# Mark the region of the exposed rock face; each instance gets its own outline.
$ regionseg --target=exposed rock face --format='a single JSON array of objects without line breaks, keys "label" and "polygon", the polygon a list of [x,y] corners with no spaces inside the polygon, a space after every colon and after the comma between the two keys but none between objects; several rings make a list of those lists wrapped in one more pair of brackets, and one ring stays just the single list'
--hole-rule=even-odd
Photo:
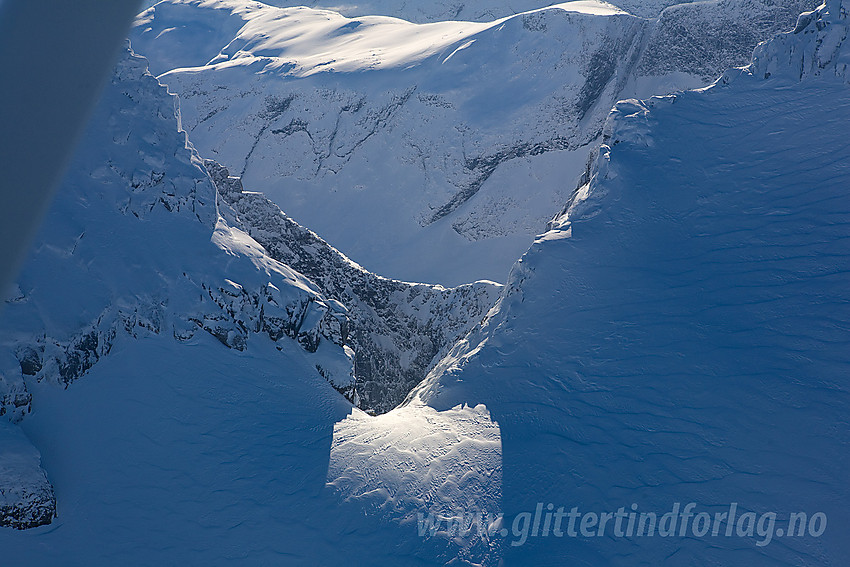
[{"label": "exposed rock face", "polygon": [[679,72],[685,72],[699,77],[707,82],[714,80],[719,74],[729,68],[741,66],[749,62],[754,48],[757,44],[779,33],[792,29],[799,14],[818,5],[817,0],[721,0],[716,2],[704,2],[676,5],[664,10],[649,32],[647,46],[637,70],[638,74],[656,76]]},{"label": "exposed rock face", "polygon": [[366,411],[382,413],[398,405],[451,345],[484,317],[501,292],[501,285],[483,281],[448,289],[441,286],[401,282],[372,274],[350,260],[315,234],[292,220],[262,194],[244,191],[240,178],[230,176],[227,169],[208,159],[206,165],[223,201],[235,211],[235,217],[229,220],[241,228],[264,247],[271,257],[294,268],[317,284],[324,296],[333,298],[345,305],[350,322],[350,343],[355,351],[356,392],[350,399]]}]

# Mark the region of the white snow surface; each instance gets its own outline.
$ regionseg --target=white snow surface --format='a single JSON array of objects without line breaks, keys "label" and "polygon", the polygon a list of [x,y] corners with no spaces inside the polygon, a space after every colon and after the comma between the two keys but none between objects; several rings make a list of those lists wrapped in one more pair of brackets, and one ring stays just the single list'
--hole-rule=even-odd
[{"label": "white snow surface", "polygon": [[459,406],[438,412],[427,405],[413,403],[374,418],[357,410],[334,426],[327,485],[347,502],[357,504],[372,515],[410,528],[410,535],[422,536],[419,531],[423,516],[434,514],[448,521],[467,522],[464,513],[479,513],[489,520],[482,531],[461,538],[449,533],[448,523],[430,537],[430,543],[452,541],[449,551],[454,557],[444,551],[439,562],[467,561],[473,564],[495,564],[500,554],[501,538],[491,536],[491,530],[500,525],[501,509],[501,439],[499,425],[492,421],[485,405],[473,407]]},{"label": "white snow surface", "polygon": [[181,346],[162,336],[123,340],[87,376],[65,391],[46,383],[32,385],[37,409],[21,424],[31,440],[39,447],[57,493],[58,515],[52,525],[21,532],[0,529],[0,546],[5,565],[62,566],[186,564],[225,565],[233,564],[342,565],[392,564],[397,555],[405,562],[405,546],[426,557],[413,527],[382,523],[356,505],[345,505],[325,484],[335,423],[353,410],[315,371],[311,358],[293,342],[281,352],[269,341],[256,341],[244,352],[228,350],[205,333]]},{"label": "white snow surface", "polygon": [[[354,72],[372,69],[388,69],[408,66],[443,52],[448,48],[483,31],[498,27],[510,17],[484,23],[448,21],[419,25],[400,19],[376,16],[366,16],[351,20],[336,12],[299,7],[278,9],[256,2],[247,3],[241,0],[195,0],[181,5],[160,4],[140,15],[135,25],[150,33],[156,28],[156,18],[174,17],[170,12],[192,10],[195,14],[201,10],[223,12],[217,17],[232,20],[241,18],[244,24],[223,50],[205,62],[205,66],[215,69],[239,65],[249,66],[260,63],[263,71],[283,70],[289,76],[304,77],[323,71]],[[574,13],[604,16],[626,14],[615,6],[591,0],[582,0],[552,5],[548,8]],[[171,33],[189,32],[197,34],[204,29],[187,29],[189,22],[182,22],[183,29],[168,29],[157,32],[157,41]],[[181,49],[171,57],[188,57],[192,51],[183,43]],[[197,47],[211,48],[209,42],[198,42]]]}]

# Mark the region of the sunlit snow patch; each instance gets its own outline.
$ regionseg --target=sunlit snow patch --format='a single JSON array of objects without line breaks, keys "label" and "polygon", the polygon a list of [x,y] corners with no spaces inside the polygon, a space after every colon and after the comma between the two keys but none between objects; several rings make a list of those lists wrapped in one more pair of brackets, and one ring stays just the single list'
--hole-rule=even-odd
[{"label": "sunlit snow patch", "polygon": [[[491,419],[489,411],[483,404],[475,407],[459,406],[442,412],[415,402],[383,415],[372,417],[356,409],[344,420],[335,424],[327,481],[344,500],[358,502],[371,513],[408,524],[415,531],[425,515],[437,515],[454,520],[470,514],[482,513],[494,520],[501,513],[501,437],[499,425]],[[482,554],[491,546],[487,533],[474,533],[470,538],[455,538],[454,543],[462,547],[479,549]],[[429,535],[447,536],[446,531]]]}]

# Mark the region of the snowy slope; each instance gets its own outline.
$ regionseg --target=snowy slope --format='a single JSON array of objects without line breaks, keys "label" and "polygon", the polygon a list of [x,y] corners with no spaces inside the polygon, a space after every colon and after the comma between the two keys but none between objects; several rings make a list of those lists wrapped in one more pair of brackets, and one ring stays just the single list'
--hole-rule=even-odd
[{"label": "snowy slope", "polygon": [[[550,6],[553,2],[544,0],[438,0],[426,3],[406,0],[368,0],[364,2],[349,3],[333,2],[326,0],[310,0],[300,3],[284,0],[264,0],[262,3],[280,7],[292,7],[300,5],[334,11],[349,17],[373,15],[390,16],[418,23],[426,23],[453,20],[474,21],[484,22]],[[667,6],[688,3],[677,0],[615,0],[607,3],[638,16],[649,18],[657,17]],[[148,1],[145,7],[155,5],[156,1]],[[595,0],[587,4],[596,4]]]},{"label": "snowy slope", "polygon": [[[453,285],[483,279],[503,282],[510,267],[575,189],[610,108],[621,97],[704,85],[732,65],[745,64],[757,41],[791,28],[801,5],[814,6],[814,1],[696,3],[690,12],[672,11],[655,20],[644,20],[602,3],[572,2],[501,19],[478,22],[444,21],[420,26],[398,19],[365,16],[349,19],[333,12],[299,8],[280,9],[245,0],[168,0],[141,14],[131,38],[136,49],[150,58],[154,72],[183,98],[184,125],[201,151],[243,177],[246,186],[267,195],[290,216],[371,271],[393,278]],[[680,14],[699,24],[682,35]]]},{"label": "snowy slope", "polygon": [[335,503],[322,487],[333,423],[350,411],[350,406],[317,375],[308,355],[293,343],[278,351],[270,341],[257,341],[243,352],[225,349],[211,336],[202,334],[179,346],[169,337],[119,338],[111,354],[66,391],[44,383],[31,386],[37,403],[34,413],[21,423],[29,438],[41,448],[44,463],[56,488],[59,513],[52,526],[21,532],[0,529],[4,565],[116,565],[262,563],[288,560],[291,564],[308,565],[305,555],[320,547],[331,563],[340,564],[340,558],[309,514],[329,523],[332,519],[321,510]]},{"label": "snowy slope", "polygon": [[[356,411],[334,426],[328,471],[328,488],[348,503],[362,508],[373,518],[381,519],[385,524],[397,526],[404,539],[402,547],[420,547],[415,556],[425,564],[498,566],[502,554],[500,537],[491,537],[491,533],[501,528],[501,430],[483,405],[474,407],[458,406],[441,412],[421,404],[411,404],[375,418]],[[377,561],[372,564],[417,564],[402,552],[387,563]],[[444,519],[444,523],[431,530],[426,522],[429,514]],[[471,532],[462,537],[451,529],[450,521],[457,522]]]},{"label": "snowy slope", "polygon": [[507,563],[545,565],[843,565],[847,558],[850,493],[844,480],[847,467],[850,345],[850,200],[850,151],[846,126],[850,117],[850,21],[846,8],[838,0],[801,17],[796,30],[759,47],[751,67],[730,71],[711,88],[642,102],[621,101],[613,113],[589,184],[513,269],[507,290],[489,319],[454,350],[412,397],[442,410],[460,403],[485,404],[501,428],[503,505],[509,518],[545,502],[599,513],[637,504],[639,511],[670,511],[674,502],[697,502],[699,511],[723,512],[735,501],[742,511],[777,512],[776,527],[787,526],[790,512],[827,513],[828,527],[822,537],[778,537],[764,546],[764,537],[615,538],[610,525],[604,537],[530,538],[523,547],[505,546]]}]

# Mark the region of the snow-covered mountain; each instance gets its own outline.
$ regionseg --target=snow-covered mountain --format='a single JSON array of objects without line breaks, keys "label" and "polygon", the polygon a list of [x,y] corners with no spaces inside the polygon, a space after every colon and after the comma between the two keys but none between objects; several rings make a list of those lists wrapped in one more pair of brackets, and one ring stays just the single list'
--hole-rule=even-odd
[{"label": "snow-covered mountain", "polygon": [[[133,565],[238,562],[304,564],[389,564],[404,557],[451,557],[457,554],[453,544],[409,538],[409,527],[389,522],[383,514],[364,515],[364,506],[343,501],[359,484],[326,487],[334,427],[352,413],[367,418],[338,392],[357,397],[352,345],[366,352],[376,367],[363,389],[378,388],[377,375],[411,379],[416,365],[425,365],[487,310],[499,286],[484,282],[455,290],[391,281],[368,273],[288,218],[260,195],[242,192],[240,182],[215,163],[201,160],[181,129],[176,100],[146,70],[146,60],[126,52],[99,105],[12,296],[5,303],[0,321],[0,355],[2,359],[0,444],[0,548],[5,565]],[[454,458],[459,451],[482,464],[481,500],[498,502],[497,442],[472,439],[484,427],[497,431],[484,410],[459,409],[446,415],[424,407],[406,412],[420,427],[395,445],[407,444],[428,472],[419,485],[464,486],[465,463]],[[350,463],[363,458],[361,438],[337,447]],[[287,259],[322,277],[318,284],[274,257]],[[381,401],[405,395],[411,384],[382,394]],[[320,291],[324,285],[352,304],[351,309]],[[465,430],[454,423],[459,416],[469,424]],[[263,220],[263,230],[250,223]]]},{"label": "snow-covered mountain", "polygon": [[[699,512],[723,512],[733,502],[744,512],[777,513],[775,526],[747,537],[717,537],[616,538],[611,524],[603,538],[530,538],[523,547],[505,546],[507,564],[562,565],[842,565],[847,558],[850,495],[842,472],[847,469],[850,345],[850,149],[847,126],[850,115],[850,20],[846,5],[837,0],[801,17],[795,30],[758,47],[749,67],[731,71],[707,89],[647,100],[619,102],[612,114],[588,184],[514,268],[505,293],[487,321],[457,346],[410,399],[442,410],[460,403],[485,404],[501,429],[503,507],[508,517],[535,510],[537,502],[596,512],[669,511],[674,503],[697,502]],[[791,512],[826,513],[829,525],[821,537],[782,537]]]},{"label": "snow-covered mountain", "polygon": [[[3,309],[0,342],[0,414],[16,422],[32,411],[32,396],[27,387],[27,377],[68,386],[90,370],[122,340],[154,335],[170,336],[177,342],[191,343],[199,332],[206,332],[231,349],[244,350],[252,336],[266,336],[290,356],[295,344],[315,355],[315,365],[339,389],[353,388],[352,350],[345,346],[348,323],[344,306],[322,296],[307,278],[269,257],[255,241],[220,218],[215,186],[179,126],[174,99],[146,70],[146,60],[128,53],[118,66],[57,199],[50,212],[26,266]],[[30,519],[6,514],[3,524],[21,525],[46,519],[38,506],[18,509]],[[15,460],[24,452],[0,455],[0,461]],[[16,479],[3,475],[1,482]]]},{"label": "snow-covered mountain", "polygon": [[[591,100],[583,118],[562,130],[586,138],[593,158],[579,189],[566,190],[560,212],[512,270],[506,287],[483,281],[451,289],[386,279],[366,270],[284,212],[267,196],[244,188],[235,166],[215,152],[199,154],[183,132],[176,101],[130,51],[120,60],[34,250],[0,317],[0,556],[11,565],[215,564],[345,565],[842,565],[847,555],[850,20],[845,2],[802,14],[794,30],[758,47],[749,66],[727,72],[712,87],[604,108],[606,97],[663,83],[657,76],[638,85],[649,38],[689,9],[717,10],[711,1],[666,10],[658,20],[646,21],[596,4],[534,12],[498,23],[449,23],[425,28],[369,17],[353,21],[362,26],[399,26],[398,34],[421,34],[387,69],[315,73],[315,45],[288,66],[275,54],[285,37],[251,36],[257,44],[194,70],[170,71],[184,83],[219,90],[222,115],[236,139],[241,126],[310,139],[316,133],[287,113],[332,121],[333,140],[350,144],[372,119],[379,126],[349,157],[330,150],[321,161],[339,167],[397,155],[401,124],[435,143],[450,117],[476,116],[474,137],[498,145],[499,132],[548,141],[549,114],[526,115],[530,108],[553,110],[544,94],[504,101],[496,122],[490,92],[508,92],[502,70],[539,55],[560,61],[540,89],[559,85],[571,112]],[[549,528],[530,527],[537,509],[579,506],[583,512],[614,513],[619,509],[661,513],[695,501],[698,512],[776,513],[775,523],[742,536],[617,537],[611,525],[601,537],[556,537]],[[206,9],[235,22],[299,19],[310,30],[344,21],[339,15],[212,0],[188,7],[197,30],[210,21]],[[578,149],[530,148],[495,164],[488,181],[522,159],[528,171],[551,179],[586,162]],[[617,48],[635,56],[628,64],[618,59],[600,95],[599,82],[580,80],[584,70],[605,70],[594,34],[623,33],[635,36]],[[825,532],[792,537],[781,533],[793,512],[826,513]],[[358,93],[378,93],[389,109],[398,77],[413,78],[417,89],[385,115],[372,98],[358,108]],[[392,207],[348,211],[367,236],[394,220]],[[441,96],[459,89],[444,116],[418,98],[442,83]],[[236,116],[252,116],[228,90],[260,97],[264,112],[241,124]],[[340,66],[362,64],[362,44],[354,36]],[[431,368],[402,406],[376,417],[356,408],[385,411]],[[469,531],[429,523],[437,515],[466,522],[476,513]],[[490,181],[445,218],[457,221]],[[466,52],[477,55],[446,76],[440,74]],[[523,54],[497,49],[504,31]],[[458,247],[437,251],[461,264],[468,259]],[[188,42],[185,53],[203,54],[205,41]],[[160,38],[178,39],[188,29],[160,30]],[[236,82],[206,84],[203,76],[226,76]],[[575,56],[549,51],[561,39]],[[316,102],[340,107],[326,119]],[[487,78],[475,100],[472,81]],[[243,179],[255,191],[249,163]]]},{"label": "snow-covered mountain", "polygon": [[[250,237],[225,221],[214,183],[181,129],[175,99],[147,72],[145,59],[128,53],[120,63],[60,193],[16,287],[3,310],[4,377],[12,393],[25,387],[20,375],[49,378],[67,385],[79,378],[109,352],[115,340],[124,335],[166,334],[180,341],[191,341],[198,331],[206,331],[230,348],[243,350],[252,334],[265,334],[275,342],[284,337],[295,339],[309,352],[327,348],[329,375],[339,387],[351,382],[350,355],[343,352],[348,323],[344,306],[322,296],[307,278],[273,259]],[[14,401],[3,406],[17,420],[30,409]],[[342,366],[329,361],[338,356]]]},{"label": "snow-covered mountain", "polygon": [[48,524],[52,521],[56,513],[56,501],[53,489],[41,464],[41,455],[20,429],[5,419],[0,419],[0,528],[28,529]]},{"label": "snow-covered mountain", "polygon": [[503,281],[509,268],[576,188],[609,110],[618,98],[707,84],[730,66],[744,64],[757,42],[792,27],[797,15],[814,1],[704,2],[667,9],[659,18],[643,19],[606,3],[574,2],[486,22],[444,21],[421,26],[386,17],[346,18],[336,13],[305,8],[281,8],[240,0],[167,0],[140,15],[132,35],[133,47],[150,58],[154,74],[182,97],[184,125],[200,151],[242,177],[247,187],[264,193],[294,219],[373,272],[400,279],[455,285],[480,279]]},{"label": "snow-covered mountain", "polygon": [[[147,71],[147,61],[128,52],[117,68],[17,286],[4,307],[0,329],[0,413],[16,423],[32,411],[33,401],[26,381],[45,381],[67,387],[87,374],[122,341],[160,335],[172,338],[178,344],[194,344],[204,331],[232,350],[245,352],[252,342],[269,340],[281,350],[280,366],[285,367],[297,346],[312,357],[312,370],[365,410],[384,412],[399,404],[451,344],[482,318],[495,301],[500,286],[485,281],[453,289],[393,281],[370,274],[288,218],[263,196],[241,192],[241,183],[212,161],[202,162],[182,131],[176,101]],[[39,468],[35,449],[0,454],[0,492],[17,501],[1,504],[3,524],[25,527],[51,519],[52,492]],[[30,475],[36,487],[21,493],[19,479]],[[11,440],[12,430],[2,429],[3,437]],[[301,267],[311,275],[303,275],[291,266]],[[17,472],[28,465],[31,475]]]}]

